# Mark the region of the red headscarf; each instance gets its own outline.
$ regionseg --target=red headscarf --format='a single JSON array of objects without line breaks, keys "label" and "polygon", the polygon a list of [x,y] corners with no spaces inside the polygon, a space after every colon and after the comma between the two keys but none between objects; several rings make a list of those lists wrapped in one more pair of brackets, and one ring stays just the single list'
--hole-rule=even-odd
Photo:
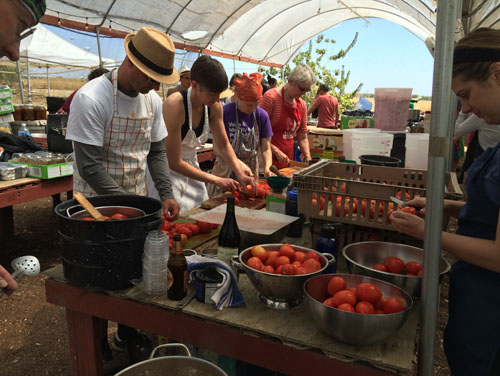
[{"label": "red headscarf", "polygon": [[243,77],[235,80],[235,91],[238,98],[242,100],[251,102],[255,102],[259,101],[262,97],[263,88],[261,84],[262,78],[262,74],[258,73],[252,73],[248,76],[247,73],[243,73]]}]

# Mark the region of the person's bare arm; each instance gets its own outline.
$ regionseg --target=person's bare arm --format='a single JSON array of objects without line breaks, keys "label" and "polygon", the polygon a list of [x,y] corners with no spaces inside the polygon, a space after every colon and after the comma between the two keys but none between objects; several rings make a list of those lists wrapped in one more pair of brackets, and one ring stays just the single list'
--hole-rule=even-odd
[{"label": "person's bare arm", "polygon": [[271,141],[270,143],[271,138],[261,138],[260,141],[260,147],[262,154],[264,165],[264,172],[265,176],[273,176],[274,174],[269,169],[272,164],[272,162]]}]

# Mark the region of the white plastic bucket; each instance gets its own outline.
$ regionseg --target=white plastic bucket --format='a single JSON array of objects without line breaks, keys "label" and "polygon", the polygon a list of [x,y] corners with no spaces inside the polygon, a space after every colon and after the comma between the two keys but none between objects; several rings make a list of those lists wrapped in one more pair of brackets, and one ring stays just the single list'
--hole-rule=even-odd
[{"label": "white plastic bucket", "polygon": [[355,133],[351,137],[352,150],[352,154],[350,159],[360,163],[359,156],[362,155],[379,155],[390,156],[391,151],[393,142],[394,135],[388,133],[382,132],[377,133],[365,134]]},{"label": "white plastic bucket", "polygon": [[369,134],[380,133],[382,130],[375,128],[358,128],[354,129],[342,129],[343,139],[343,154],[347,160],[353,160],[352,155],[353,152],[351,138],[354,133],[365,134]]},{"label": "white plastic bucket", "polygon": [[374,127],[384,130],[399,131],[404,131],[406,128],[408,120],[408,115],[409,103],[411,99],[412,89],[410,88],[375,88]]},{"label": "white plastic bucket", "polygon": [[405,145],[406,149],[405,156],[405,167],[418,169],[427,170],[428,157],[429,141],[429,133],[410,133],[406,135],[406,140]]}]

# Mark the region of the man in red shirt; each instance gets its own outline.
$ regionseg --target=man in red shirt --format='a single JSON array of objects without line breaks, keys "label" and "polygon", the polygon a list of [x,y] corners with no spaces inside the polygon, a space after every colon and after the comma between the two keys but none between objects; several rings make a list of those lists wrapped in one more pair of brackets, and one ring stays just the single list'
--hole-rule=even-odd
[{"label": "man in red shirt", "polygon": [[261,99],[259,106],[268,113],[271,123],[273,134],[271,141],[271,149],[273,157],[273,163],[278,169],[288,167],[290,162],[294,157],[294,140],[296,140],[306,163],[311,159],[307,134],[307,105],[301,97],[309,90],[316,80],[314,73],[311,68],[302,64],[295,67],[288,77],[288,83],[284,86],[268,90]]},{"label": "man in red shirt", "polygon": [[338,107],[339,107],[337,99],[329,94],[329,86],[325,84],[321,84],[318,90],[318,94],[315,100],[311,105],[308,111],[309,116],[317,107],[318,111],[318,127],[327,128],[338,128],[340,120]]}]

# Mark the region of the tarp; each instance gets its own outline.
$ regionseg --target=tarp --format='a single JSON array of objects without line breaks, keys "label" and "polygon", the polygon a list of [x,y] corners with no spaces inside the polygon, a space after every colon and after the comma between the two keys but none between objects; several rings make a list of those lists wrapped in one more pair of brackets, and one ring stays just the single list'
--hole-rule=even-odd
[{"label": "tarp", "polygon": [[[424,41],[429,38],[435,38],[436,28],[436,0],[430,0],[286,0],[116,0],[112,1],[92,0],[47,0],[47,15],[42,21],[58,26],[60,20],[63,25],[69,27],[92,25],[100,26],[103,33],[108,29],[129,33],[136,31],[144,25],[164,30],[180,45],[194,46],[207,53],[221,53],[225,57],[241,57],[281,64],[286,64],[306,42],[319,33],[349,19],[364,18],[368,24],[371,17],[389,20],[402,26]],[[500,0],[463,0],[463,10],[456,28],[456,40],[466,32],[481,27],[500,27]]]},{"label": "tarp", "polygon": [[[36,26],[36,31],[26,39],[22,40],[20,48],[20,62],[25,62],[29,59],[30,63],[40,63],[47,64],[51,67],[59,66],[84,68],[91,69],[99,66],[99,57],[96,55],[78,47],[68,42],[50,31],[44,26],[40,24]],[[112,59],[106,58],[102,58],[104,66],[115,66],[116,62]]]}]

